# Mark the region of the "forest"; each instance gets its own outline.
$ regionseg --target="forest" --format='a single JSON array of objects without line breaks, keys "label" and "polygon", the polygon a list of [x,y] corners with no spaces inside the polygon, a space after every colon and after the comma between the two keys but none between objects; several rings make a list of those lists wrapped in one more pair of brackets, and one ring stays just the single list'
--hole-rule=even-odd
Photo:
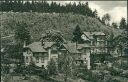
[{"label": "forest", "polygon": [[68,13],[70,12],[80,14],[87,16],[96,17],[97,15],[97,11],[93,11],[89,8],[88,4],[89,5],[87,1],[86,4],[80,3],[80,1],[78,5],[76,5],[75,1],[72,5],[71,3],[64,5],[57,4],[56,2],[52,2],[50,5],[48,2],[42,0],[41,2],[37,2],[33,0],[30,2],[31,1],[24,2],[24,0],[4,0],[6,1],[1,1],[0,4],[1,8],[0,6],[0,11],[6,12],[10,11],[17,12],[35,12],[50,13],[54,13],[52,12],[59,13]]}]

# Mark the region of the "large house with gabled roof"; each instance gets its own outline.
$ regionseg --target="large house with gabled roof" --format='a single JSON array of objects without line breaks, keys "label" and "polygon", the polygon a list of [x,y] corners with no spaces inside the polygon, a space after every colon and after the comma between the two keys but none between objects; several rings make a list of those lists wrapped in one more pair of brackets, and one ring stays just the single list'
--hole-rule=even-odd
[{"label": "large house with gabled roof", "polygon": [[[87,51],[85,50],[90,49],[86,46],[84,46],[81,44],[76,45],[76,43],[73,43],[69,42],[60,44],[59,48],[58,45],[54,42],[33,42],[33,43],[29,45],[24,47],[24,51],[23,53],[25,64],[26,65],[31,65],[29,64],[33,63],[37,66],[39,67],[43,67],[47,68],[47,66],[49,62],[51,59],[51,58],[55,60],[56,61],[57,61],[59,57],[63,56],[63,54],[69,54],[75,59],[75,63],[78,65],[82,64],[86,65],[89,70],[91,66],[90,65],[90,55],[89,51]],[[88,53],[84,53],[85,51]]]},{"label": "large house with gabled roof", "polygon": [[93,54],[108,54],[108,44],[107,46],[108,43],[106,38],[106,34],[105,34],[102,32],[83,32],[83,35],[80,37],[84,40],[85,44],[90,45],[91,51],[90,53]]},{"label": "large house with gabled roof", "polygon": [[68,54],[72,56],[74,60],[76,65],[78,66],[82,65],[86,65],[84,66],[87,67],[89,70],[91,68],[90,63],[90,56],[89,47],[88,47],[83,44],[78,44],[70,42],[67,42],[63,44],[59,47],[59,49],[60,55],[59,53],[60,57],[64,55],[64,54]]},{"label": "large house with gabled roof", "polygon": [[48,63],[52,57],[54,60],[57,60],[58,56],[57,51],[57,47],[55,43],[56,42],[33,42],[33,43],[29,45],[24,47],[24,52],[23,53],[25,64],[26,65],[31,65],[29,64],[33,63],[37,66],[42,67],[47,67]]}]

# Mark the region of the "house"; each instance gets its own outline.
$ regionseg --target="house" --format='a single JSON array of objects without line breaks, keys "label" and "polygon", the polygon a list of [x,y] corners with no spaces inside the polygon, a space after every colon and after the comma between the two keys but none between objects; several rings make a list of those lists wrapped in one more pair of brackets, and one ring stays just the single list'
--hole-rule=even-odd
[{"label": "house", "polygon": [[89,45],[90,45],[91,50],[91,54],[107,54],[108,52],[108,48],[107,44],[106,35],[102,32],[83,32],[82,36],[80,37],[85,41],[83,42]]},{"label": "house", "polygon": [[33,42],[33,43],[24,47],[24,52],[23,53],[25,64],[26,65],[31,65],[29,64],[33,63],[37,66],[39,67],[43,67],[47,68],[47,66],[49,62],[51,59],[52,57],[56,62],[58,57],[58,56],[57,52],[58,54],[57,49],[57,47],[55,42]]},{"label": "house", "polygon": [[81,57],[84,63],[86,64],[87,68],[87,69],[91,69],[91,64],[90,66],[91,62],[90,55],[91,55],[90,50],[90,46],[86,44],[79,44],[77,45],[77,49],[80,53],[81,51]]},{"label": "house", "polygon": [[[110,50],[111,48],[108,44],[107,37],[106,39],[106,34],[102,32],[83,32],[82,36],[81,37],[84,41],[84,46],[86,47],[82,48],[87,51],[88,51],[88,56],[87,58],[90,58],[86,60],[90,61],[89,62],[91,67],[94,68],[95,68],[95,64],[98,63],[103,63],[108,60],[111,56],[110,55]],[[86,53],[87,55],[87,52],[85,52]],[[90,52],[90,56],[89,54]]]},{"label": "house", "polygon": [[65,54],[68,53],[69,54],[74,58],[76,65],[80,66],[81,65],[87,66],[88,70],[89,69],[91,68],[90,63],[90,56],[89,47],[88,47],[83,44],[79,44],[69,42],[65,43],[61,45],[59,50],[62,57],[64,53]]}]

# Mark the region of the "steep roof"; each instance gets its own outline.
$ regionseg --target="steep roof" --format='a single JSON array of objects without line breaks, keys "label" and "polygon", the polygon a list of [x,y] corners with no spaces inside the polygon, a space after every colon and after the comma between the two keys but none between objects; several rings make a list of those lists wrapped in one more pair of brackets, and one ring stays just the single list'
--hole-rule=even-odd
[{"label": "steep roof", "polygon": [[77,49],[88,48],[90,48],[90,45],[88,44],[77,44]]},{"label": "steep roof", "polygon": [[106,35],[102,32],[83,32],[83,34],[87,36],[87,38],[91,39],[95,39],[93,37],[93,35],[97,36],[101,36],[99,35],[104,36]]},{"label": "steep roof", "polygon": [[62,45],[71,53],[81,53],[77,50],[76,46],[76,43],[66,43]]},{"label": "steep roof", "polygon": [[41,44],[41,42],[33,42],[33,43],[25,47],[32,49],[30,50],[33,52],[47,52],[43,47]]},{"label": "steep roof", "polygon": [[85,34],[90,36],[91,34],[91,36],[94,35],[106,35],[102,32],[82,32]]},{"label": "steep roof", "polygon": [[55,44],[55,42],[44,42],[44,48],[45,48],[53,47],[51,46]]},{"label": "steep roof", "polygon": [[48,48],[53,47],[51,46],[55,44],[55,42],[44,42],[44,43],[43,47],[41,42],[33,42],[33,43],[27,46],[26,47],[26,48],[30,48],[32,51],[33,52],[48,52],[44,49]]}]

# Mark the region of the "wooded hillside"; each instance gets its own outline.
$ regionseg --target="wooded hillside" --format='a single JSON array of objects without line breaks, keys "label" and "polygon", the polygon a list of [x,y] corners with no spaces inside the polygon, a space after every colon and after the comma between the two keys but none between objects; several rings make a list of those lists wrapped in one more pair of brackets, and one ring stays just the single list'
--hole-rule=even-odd
[{"label": "wooded hillside", "polygon": [[50,13],[52,14],[47,13],[43,13],[29,12],[18,13],[8,12],[9,13],[4,13],[0,15],[1,17],[2,15],[2,36],[7,36],[11,34],[14,34],[14,29],[15,31],[16,24],[18,21],[22,21],[26,23],[29,27],[28,30],[29,30],[31,35],[33,38],[33,39],[38,41],[41,37],[41,35],[47,31],[48,30],[52,29],[60,31],[63,35],[65,39],[70,40],[72,39],[72,35],[73,31],[78,23],[82,31],[102,31],[106,33],[106,34],[110,34],[112,33],[116,36],[120,34],[122,32],[117,29],[116,29],[106,26],[99,21],[98,19],[87,16],[81,15],[70,13],[64,14],[66,13]]}]

